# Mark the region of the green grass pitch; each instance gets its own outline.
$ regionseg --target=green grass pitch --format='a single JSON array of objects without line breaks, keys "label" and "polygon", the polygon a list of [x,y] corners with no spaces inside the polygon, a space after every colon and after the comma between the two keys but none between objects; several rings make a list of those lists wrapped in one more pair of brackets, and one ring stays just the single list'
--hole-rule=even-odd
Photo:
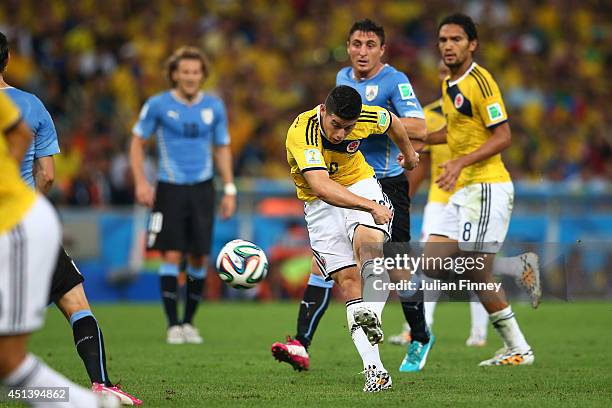
[{"label": "green grass pitch", "polygon": [[[294,332],[297,303],[245,303],[203,303],[195,322],[201,330],[205,341],[203,345],[165,345],[165,322],[160,305],[98,305],[93,308],[105,336],[109,373],[113,381],[121,381],[127,391],[143,399],[145,407],[322,406],[342,407],[375,406],[481,406],[610,406],[612,399],[612,303],[544,303],[536,312],[523,303],[513,306],[521,326],[536,355],[535,365],[530,367],[501,367],[481,368],[476,365],[480,360],[490,357],[500,344],[495,332],[490,328],[488,345],[483,348],[469,348],[463,345],[468,333],[469,309],[467,303],[439,304],[434,329],[437,339],[424,371],[417,374],[400,374],[397,370],[404,353],[403,348],[386,344],[381,346],[382,359],[393,378],[393,389],[379,394],[362,393],[361,362],[347,332],[344,305],[333,302],[321,323],[311,348],[311,371],[300,373],[271,359],[270,344]],[[80,384],[88,384],[85,370],[75,350],[69,325],[55,308],[50,308],[44,329],[33,336],[29,348],[53,367]],[[386,306],[383,326],[388,336],[399,330],[402,317],[399,305],[394,301]]]}]

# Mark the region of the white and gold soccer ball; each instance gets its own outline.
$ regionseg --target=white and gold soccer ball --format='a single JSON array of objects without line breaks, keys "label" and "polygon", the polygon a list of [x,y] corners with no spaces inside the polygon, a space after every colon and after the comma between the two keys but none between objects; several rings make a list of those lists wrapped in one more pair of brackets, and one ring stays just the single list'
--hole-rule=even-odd
[{"label": "white and gold soccer ball", "polygon": [[263,250],[255,244],[249,241],[240,239],[236,239],[229,242],[222,248],[217,258],[216,265],[218,275],[224,282],[233,287],[239,289],[246,289],[253,288],[267,276],[268,268],[268,260]]}]

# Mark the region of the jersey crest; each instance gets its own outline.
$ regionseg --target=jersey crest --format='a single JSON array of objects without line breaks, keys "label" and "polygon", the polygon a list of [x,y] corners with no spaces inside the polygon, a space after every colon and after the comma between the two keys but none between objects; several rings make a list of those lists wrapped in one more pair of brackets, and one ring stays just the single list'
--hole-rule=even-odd
[{"label": "jersey crest", "polygon": [[448,95],[453,102],[453,106],[461,113],[467,116],[472,117],[472,109],[470,100],[465,97],[461,92],[457,84],[452,86],[448,86],[446,91]]},{"label": "jersey crest", "polygon": [[352,153],[356,152],[359,148],[361,141],[359,140],[356,140],[352,141],[348,144],[346,149],[348,153]]},{"label": "jersey crest", "polygon": [[214,114],[212,109],[207,108],[201,110],[200,113],[202,121],[207,125],[213,124],[212,123],[214,119]]},{"label": "jersey crest", "polygon": [[374,100],[377,96],[378,95],[379,87],[378,85],[367,85],[365,89],[365,97],[368,102],[370,102]]},{"label": "jersey crest", "polygon": [[460,93],[459,93],[455,96],[454,103],[455,108],[460,109],[464,102],[464,98],[462,94]]}]

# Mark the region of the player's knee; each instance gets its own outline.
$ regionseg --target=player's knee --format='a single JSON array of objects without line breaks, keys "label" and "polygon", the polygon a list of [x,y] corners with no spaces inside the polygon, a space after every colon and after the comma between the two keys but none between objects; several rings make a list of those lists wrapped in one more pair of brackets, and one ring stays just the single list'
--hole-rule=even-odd
[{"label": "player's knee", "polygon": [[167,251],[163,253],[163,262],[166,263],[174,264],[179,265],[182,259],[182,253],[178,251]]},{"label": "player's knee", "polygon": [[373,242],[364,243],[357,245],[355,249],[357,257],[361,264],[368,260],[372,260],[378,258],[382,258],[384,255],[382,242],[377,242],[373,241]]},{"label": "player's knee", "polygon": [[63,295],[56,303],[59,308],[68,319],[75,313],[82,310],[89,310],[90,308],[88,301],[85,294],[84,289],[82,284],[78,284],[70,290]]},{"label": "player's knee", "polygon": [[374,229],[359,225],[356,229],[353,239],[355,254],[361,262],[379,257],[383,257],[383,251],[384,233],[380,230]]},{"label": "player's knee", "polygon": [[314,257],[313,257],[311,261],[311,275],[320,276],[322,276],[321,270],[320,269]]},{"label": "player's knee", "polygon": [[340,287],[346,299],[350,298],[359,297],[361,294],[361,279],[358,271],[354,268],[350,268],[350,269],[337,273],[334,279]]}]

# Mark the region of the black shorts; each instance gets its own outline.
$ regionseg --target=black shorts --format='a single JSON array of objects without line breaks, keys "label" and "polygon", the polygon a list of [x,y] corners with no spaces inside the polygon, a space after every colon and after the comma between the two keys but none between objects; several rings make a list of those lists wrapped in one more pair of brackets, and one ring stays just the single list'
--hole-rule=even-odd
[{"label": "black shorts", "polygon": [[147,247],[163,251],[175,250],[197,256],[209,254],[211,245],[214,216],[215,196],[213,181],[210,180],[191,185],[180,185],[162,182],[158,182],[154,207],[150,217],[148,232]]},{"label": "black shorts", "polygon": [[63,247],[60,247],[58,257],[52,279],[49,299],[49,303],[55,303],[69,291],[76,286],[84,281],[84,278],[70,257],[66,252]]},{"label": "black shorts", "polygon": [[394,208],[394,216],[392,226],[392,242],[409,242],[411,237],[410,234],[410,209],[409,186],[408,180],[404,173],[397,176],[379,179],[383,191],[389,198]]}]

